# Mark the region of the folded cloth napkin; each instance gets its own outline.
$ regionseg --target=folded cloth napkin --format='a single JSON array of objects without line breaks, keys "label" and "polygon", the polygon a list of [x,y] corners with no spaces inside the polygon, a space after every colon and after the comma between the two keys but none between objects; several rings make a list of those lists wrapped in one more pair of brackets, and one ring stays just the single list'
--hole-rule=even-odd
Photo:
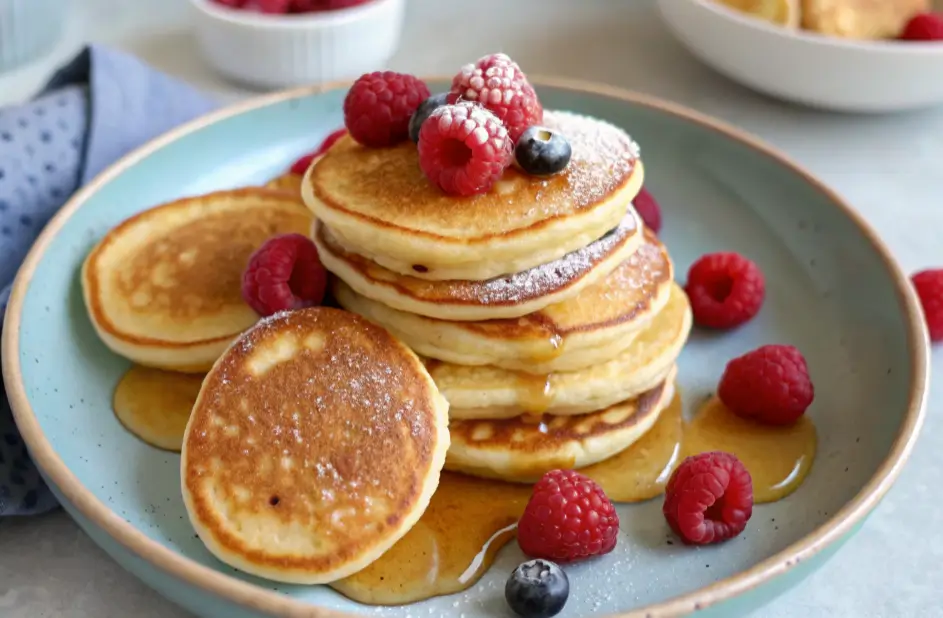
[{"label": "folded cloth napkin", "polygon": [[[189,86],[156,71],[135,58],[107,48],[90,46],[57,72],[34,99],[22,105],[0,109],[0,317],[4,314],[15,272],[44,225],[78,188],[93,178],[110,163],[146,141],[217,106],[217,102]],[[15,427],[5,392],[0,397],[0,515],[35,514],[53,509],[57,503],[36,470]]]}]

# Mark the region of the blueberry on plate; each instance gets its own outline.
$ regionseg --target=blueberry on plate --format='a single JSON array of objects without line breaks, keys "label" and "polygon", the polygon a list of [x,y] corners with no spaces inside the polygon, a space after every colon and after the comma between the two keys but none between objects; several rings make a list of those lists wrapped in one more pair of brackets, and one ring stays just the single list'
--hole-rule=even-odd
[{"label": "blueberry on plate", "polygon": [[409,137],[414,143],[418,143],[420,130],[423,123],[432,113],[436,109],[446,104],[448,93],[440,93],[431,96],[422,102],[413,114],[410,120],[408,127]]},{"label": "blueberry on plate", "polygon": [[515,150],[515,156],[518,166],[528,174],[536,176],[548,176],[564,171],[571,158],[571,147],[567,139],[562,135],[548,128],[539,126],[531,126],[523,132],[518,140]]},{"label": "blueberry on plate", "polygon": [[565,572],[555,563],[541,559],[535,559],[523,563],[514,570],[506,583],[505,590],[506,600],[513,611],[523,618],[547,618],[557,615],[563,608],[569,595],[569,583]]}]

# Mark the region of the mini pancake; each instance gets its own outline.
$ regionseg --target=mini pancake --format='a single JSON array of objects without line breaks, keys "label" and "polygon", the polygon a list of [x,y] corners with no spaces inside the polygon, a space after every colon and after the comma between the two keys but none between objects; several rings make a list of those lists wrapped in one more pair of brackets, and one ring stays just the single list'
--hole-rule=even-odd
[{"label": "mini pancake", "polygon": [[676,284],[672,283],[669,300],[665,306],[623,352],[610,361],[573,372],[561,372],[537,375],[489,366],[476,367],[436,362],[427,365],[440,391],[450,403],[450,418],[455,419],[480,419],[509,418],[524,414],[548,414],[558,416],[578,415],[605,408],[616,403],[639,395],[666,379],[687,340],[692,323],[691,312],[686,293]]},{"label": "mini pancake", "polygon": [[653,233],[646,230],[644,244],[605,278],[583,290],[574,297],[519,318],[476,322],[458,322],[434,319],[396,310],[358,294],[340,279],[333,279],[333,293],[340,305],[383,326],[422,356],[462,365],[488,365],[537,374],[560,371],[576,371],[611,360],[625,350],[642,330],[669,300],[673,274],[671,261],[665,248]]},{"label": "mini pancake", "polygon": [[89,316],[100,338],[112,351],[142,365],[169,370],[192,372],[206,372],[234,338],[257,321],[258,316],[241,298],[241,277],[251,254],[271,236],[286,233],[307,233],[313,219],[298,197],[264,188],[244,188],[182,199],[141,212],[112,229],[92,250],[82,266],[83,293]]},{"label": "mini pancake", "polygon": [[264,186],[271,189],[285,191],[297,196],[300,195],[302,180],[303,176],[292,173],[286,173],[270,180]]},{"label": "mini pancake", "polygon": [[116,416],[125,428],[143,441],[155,447],[176,452],[180,452],[184,433],[191,411],[199,393],[203,379],[203,375],[169,372],[136,365],[123,375],[113,394],[113,409]]},{"label": "mini pancake", "polygon": [[361,147],[349,135],[341,138],[306,175],[302,187],[303,199],[344,247],[394,272],[429,280],[486,280],[551,262],[584,246],[616,227],[642,185],[644,175],[637,144],[622,130],[601,120],[565,112],[544,112],[544,124],[561,132],[570,142],[573,154],[566,170],[551,178],[532,177],[511,166],[488,194],[469,197],[447,195],[429,181],[419,167],[417,147],[411,142],[383,149]]},{"label": "mini pancake", "polygon": [[512,482],[532,483],[550,470],[586,467],[612,457],[635,443],[654,425],[660,414],[670,403],[674,393],[674,368],[665,380],[637,397],[611,406],[598,412],[572,417],[556,417],[537,422],[522,417],[500,420],[453,420],[450,425],[451,443],[445,465],[446,469],[474,476]]},{"label": "mini pancake", "polygon": [[485,281],[469,280],[429,281],[391,271],[359,255],[344,249],[320,221],[315,222],[313,236],[324,266],[358,293],[393,309],[443,320],[468,321],[519,317],[573,297],[604,278],[636,251],[643,241],[642,223],[631,206],[617,227],[595,241],[556,260],[518,273]]},{"label": "mini pancake", "polygon": [[181,458],[181,479],[184,502],[193,526],[208,549],[223,562],[251,574],[277,581],[307,584],[331,582],[359,571],[384,553],[417,522],[435,491],[449,443],[447,405],[417,357],[407,347],[379,327],[352,313],[320,307],[277,314],[260,322],[232,344],[207,375],[188,423]]}]

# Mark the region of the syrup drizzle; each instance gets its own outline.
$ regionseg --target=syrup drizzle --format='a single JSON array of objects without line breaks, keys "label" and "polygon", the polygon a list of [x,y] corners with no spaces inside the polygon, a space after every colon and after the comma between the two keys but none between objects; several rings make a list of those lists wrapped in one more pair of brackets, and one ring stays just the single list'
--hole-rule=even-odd
[{"label": "syrup drizzle", "polygon": [[[438,488],[421,519],[392,548],[365,569],[330,586],[357,602],[379,605],[399,605],[459,592],[473,586],[494,562],[497,552],[515,536],[516,524],[531,494],[531,485],[481,479],[443,471]],[[735,416],[714,397],[706,402],[689,422],[683,419],[680,392],[673,399],[652,428],[631,447],[607,460],[580,470],[598,482],[614,502],[629,503],[660,497],[672,472],[685,455],[720,449],[737,455],[753,476],[755,501],[759,503],[781,500],[797,489],[810,471],[815,456],[816,434],[812,421],[805,417],[791,427],[769,427]],[[157,417],[166,416],[177,429],[172,441],[179,449],[186,421],[179,422],[198,391],[201,377],[134,367],[123,377],[115,393],[116,409],[135,409],[135,418],[152,419],[141,426],[155,425]],[[532,419],[544,427],[542,409],[550,377],[521,374],[521,381],[532,394]]]},{"label": "syrup drizzle", "polygon": [[685,428],[684,450],[687,456],[709,451],[724,451],[736,455],[750,473],[753,480],[754,502],[759,503],[773,502],[785,498],[799,487],[810,471],[815,457],[817,442],[815,426],[808,417],[803,416],[795,424],[783,427],[766,425],[747,419],[740,418],[728,410],[716,397],[711,397],[699,410]]}]

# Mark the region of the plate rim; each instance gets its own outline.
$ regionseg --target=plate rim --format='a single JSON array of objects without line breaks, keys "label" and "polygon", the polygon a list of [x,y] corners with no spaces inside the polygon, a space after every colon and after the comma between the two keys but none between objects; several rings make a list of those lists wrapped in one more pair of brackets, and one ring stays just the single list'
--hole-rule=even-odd
[{"label": "plate rim", "polygon": [[[157,137],[117,160],[72,196],[52,218],[32,246],[15,278],[5,316],[0,353],[4,382],[14,419],[33,459],[76,510],[130,552],[177,579],[242,606],[283,617],[352,618],[357,614],[310,604],[224,574],[161,545],[117,515],[93,495],[61,459],[44,434],[27,397],[21,371],[19,342],[23,301],[37,267],[49,245],[76,211],[104,185],[149,155],[182,138],[217,122],[274,104],[349,87],[350,80],[279,91],[232,104],[195,119]],[[896,480],[913,450],[925,417],[929,377],[929,336],[915,291],[886,244],[854,208],[808,170],[757,137],[726,122],[670,101],[621,88],[579,80],[536,76],[530,80],[534,85],[600,96],[658,111],[717,133],[775,160],[820,192],[855,225],[881,259],[892,278],[905,319],[912,372],[908,402],[900,428],[885,459],[854,497],[820,526],[772,556],[743,571],[693,591],[645,607],[609,614],[614,618],[665,618],[694,612],[741,595],[775,579],[844,537],[870,514]],[[445,76],[424,76],[425,81],[449,81]]]}]

